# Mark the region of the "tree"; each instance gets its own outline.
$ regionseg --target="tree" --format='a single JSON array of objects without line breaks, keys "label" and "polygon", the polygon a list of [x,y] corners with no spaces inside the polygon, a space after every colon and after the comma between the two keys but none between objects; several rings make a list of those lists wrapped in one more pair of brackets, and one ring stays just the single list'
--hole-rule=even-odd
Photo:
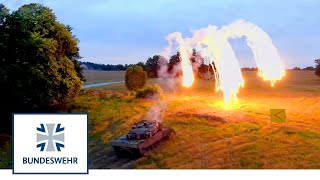
[{"label": "tree", "polygon": [[311,66],[308,66],[303,69],[304,70],[315,70],[315,68]]},{"label": "tree", "polygon": [[193,68],[198,76],[198,77],[203,78],[203,74],[208,72],[208,66],[204,64],[204,59],[201,55],[200,53],[196,52],[196,51],[194,48],[191,56],[190,61],[192,64]]},{"label": "tree", "polygon": [[1,26],[4,22],[6,18],[9,14],[9,9],[8,9],[2,4],[0,4],[0,24]]},{"label": "tree", "polygon": [[157,76],[157,72],[159,68],[159,63],[160,57],[159,55],[155,55],[155,56],[148,58],[148,60],[146,62],[145,67],[147,74],[149,78],[156,78]]},{"label": "tree", "polygon": [[[203,71],[205,65],[204,64],[204,60],[199,53],[198,54],[194,48],[193,50],[190,58],[190,62],[192,65],[194,70],[198,73],[204,73],[200,71]],[[182,75],[182,71],[177,71],[177,69],[173,68],[177,65],[180,64],[181,61],[180,56],[180,52],[178,51],[176,55],[172,55],[169,60],[168,67],[168,69],[169,73],[175,75],[173,76],[178,76]]]},{"label": "tree", "polygon": [[72,101],[79,91],[84,80],[82,73],[82,69],[78,63],[78,59],[80,58],[78,45],[79,41],[71,32],[72,27],[64,25],[57,21],[55,16],[51,9],[40,4],[33,3],[23,6],[13,13],[3,13],[5,8],[2,4],[0,7],[1,11],[0,16],[0,68],[0,98],[5,105],[0,111],[2,115],[7,117],[0,121],[0,131],[11,130],[11,112],[48,112],[53,111],[55,106]]},{"label": "tree", "polygon": [[179,64],[180,64],[181,58],[180,60],[180,55],[179,50],[176,55],[172,55],[169,60],[168,67],[168,69],[169,73],[174,75],[175,76],[179,76],[183,73],[181,72],[183,71],[175,72],[174,73],[175,69],[174,67]]},{"label": "tree", "polygon": [[139,62],[135,65],[140,66],[144,69],[142,70],[146,70],[145,67],[146,69],[144,62]]},{"label": "tree", "polygon": [[130,90],[132,90],[136,91],[136,90],[144,88],[145,84],[146,86],[147,77],[147,73],[144,71],[143,70],[141,66],[133,65],[135,66],[130,66],[127,70],[125,76],[125,83],[126,87]]},{"label": "tree", "polygon": [[201,55],[202,54],[198,53],[195,49],[193,49],[192,54],[190,58],[191,63],[193,64],[197,64],[199,66],[202,64],[204,64],[204,60]]},{"label": "tree", "polygon": [[198,69],[198,72],[201,74],[208,73],[209,69],[208,65],[205,65],[203,62],[203,65],[202,63]]},{"label": "tree", "polygon": [[320,58],[315,60],[316,65],[316,69],[315,74],[320,77]]},{"label": "tree", "polygon": [[[7,29],[3,23],[5,23],[6,20],[9,14],[9,9],[8,9],[2,4],[0,4],[0,64],[1,66],[2,64],[1,62],[5,61],[5,56],[6,48],[5,41],[7,37]],[[4,71],[2,67],[0,66],[0,78],[4,76]],[[1,83],[1,78],[0,81]]]}]

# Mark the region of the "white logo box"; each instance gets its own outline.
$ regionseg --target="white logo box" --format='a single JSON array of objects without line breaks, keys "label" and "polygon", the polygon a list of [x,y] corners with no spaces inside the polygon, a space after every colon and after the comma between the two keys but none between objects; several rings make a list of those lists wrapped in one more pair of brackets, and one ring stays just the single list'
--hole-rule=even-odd
[{"label": "white logo box", "polygon": [[[88,174],[88,113],[71,113],[35,114],[25,114],[13,113],[13,174]],[[63,143],[53,139],[52,141],[55,146],[54,150],[50,151],[45,151],[49,143],[48,139],[37,143],[37,134],[41,134],[48,135],[47,124],[55,124],[55,129],[59,123],[60,125],[60,131],[64,127],[63,131],[58,133],[64,133]],[[46,143],[43,152],[37,145],[42,142]],[[41,124],[43,124],[45,128],[45,133],[39,131],[37,128],[41,128]],[[65,146],[57,149],[56,144],[57,142]],[[77,161],[71,161],[70,159],[75,160]]]}]

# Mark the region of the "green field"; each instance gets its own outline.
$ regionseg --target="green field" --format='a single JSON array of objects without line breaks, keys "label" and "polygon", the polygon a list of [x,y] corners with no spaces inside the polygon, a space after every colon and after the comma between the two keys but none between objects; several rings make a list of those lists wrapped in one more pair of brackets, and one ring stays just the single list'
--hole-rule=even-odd
[{"label": "green field", "polygon": [[[212,168],[320,168],[320,114],[319,110],[320,104],[320,79],[315,76],[313,71],[288,71],[284,79],[277,83],[275,87],[257,77],[257,72],[243,72],[245,87],[239,92],[239,104],[233,110],[226,110],[223,104],[221,92],[215,93],[213,81],[197,80],[191,88],[176,87],[176,91],[167,91],[163,85],[165,92],[163,100],[167,103],[163,120],[164,125],[173,127],[177,133],[173,139],[160,146],[151,154],[138,160],[122,159],[116,158],[109,144],[111,139],[115,138],[127,132],[133,123],[143,118],[150,108],[161,100],[139,99],[133,98],[123,83],[111,85],[99,88],[84,90],[72,106],[72,112],[90,112],[90,168]],[[287,115],[288,125],[274,123],[270,124],[270,108],[285,108]],[[105,78],[92,80],[96,82],[105,82],[105,79],[112,79],[123,78],[123,74],[118,72],[110,77],[107,76],[113,73],[99,72],[99,75],[90,74],[92,76]],[[149,79],[149,84],[156,84],[158,79]]]}]

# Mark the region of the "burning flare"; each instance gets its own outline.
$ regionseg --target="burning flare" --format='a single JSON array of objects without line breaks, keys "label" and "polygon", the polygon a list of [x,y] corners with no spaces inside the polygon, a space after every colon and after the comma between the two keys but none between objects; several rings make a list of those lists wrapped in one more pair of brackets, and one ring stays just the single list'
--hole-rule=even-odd
[{"label": "burning flare", "polygon": [[193,84],[194,80],[194,78],[193,69],[189,58],[189,54],[188,49],[180,32],[176,32],[167,36],[167,40],[169,41],[169,46],[172,47],[172,41],[175,40],[178,45],[178,49],[180,54],[181,65],[183,77],[182,81],[182,85],[185,87],[189,87]]},{"label": "burning flare", "polygon": [[240,38],[245,37],[247,44],[252,51],[258,70],[258,75],[263,78],[264,81],[269,81],[272,87],[278,81],[282,79],[285,74],[285,69],[280,57],[276,49],[267,33],[257,26],[251,23],[240,20],[232,23],[219,29],[215,26],[209,25],[208,27],[193,31],[193,37],[183,39],[181,33],[177,32],[171,34],[167,36],[169,44],[166,50],[171,49],[173,45],[172,41],[175,40],[178,45],[181,61],[181,66],[183,74],[183,86],[190,87],[194,80],[193,72],[189,57],[191,54],[193,48],[200,52],[201,56],[209,59],[215,73],[216,91],[222,90],[226,107],[228,107],[238,103],[237,95],[239,91],[240,87],[244,87],[244,81],[242,75],[240,66],[232,47],[228,40],[234,38]]},{"label": "burning flare", "polygon": [[282,79],[285,74],[285,69],[280,57],[275,46],[273,44],[271,39],[266,32],[257,26],[251,23],[243,21],[237,21],[221,29],[227,37],[232,38],[237,38],[246,37],[247,44],[251,49],[253,53],[256,64],[258,68],[258,75],[266,81],[270,81],[272,87],[278,81]]}]

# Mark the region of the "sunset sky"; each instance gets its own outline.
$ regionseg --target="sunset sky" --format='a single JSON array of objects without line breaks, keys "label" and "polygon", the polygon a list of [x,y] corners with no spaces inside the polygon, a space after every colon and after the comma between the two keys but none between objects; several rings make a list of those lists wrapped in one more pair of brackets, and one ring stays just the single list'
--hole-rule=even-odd
[{"label": "sunset sky", "polygon": [[[17,0],[0,0],[6,6],[13,11],[24,4],[32,2],[39,2],[53,9],[59,21],[73,27],[73,32],[80,40],[80,51],[83,61],[88,61],[107,64],[130,64],[145,61],[149,57],[160,53],[167,44],[165,36],[171,32],[180,31],[185,37],[190,36],[192,30],[206,27],[210,24],[220,27],[239,19],[245,20],[256,24],[269,34],[278,50],[287,68],[298,66],[302,67],[309,66],[314,66],[314,59],[320,58],[320,0],[267,0],[263,1],[251,0],[174,0],[134,0]],[[230,41],[242,66],[255,66],[252,54],[244,39]]]}]

